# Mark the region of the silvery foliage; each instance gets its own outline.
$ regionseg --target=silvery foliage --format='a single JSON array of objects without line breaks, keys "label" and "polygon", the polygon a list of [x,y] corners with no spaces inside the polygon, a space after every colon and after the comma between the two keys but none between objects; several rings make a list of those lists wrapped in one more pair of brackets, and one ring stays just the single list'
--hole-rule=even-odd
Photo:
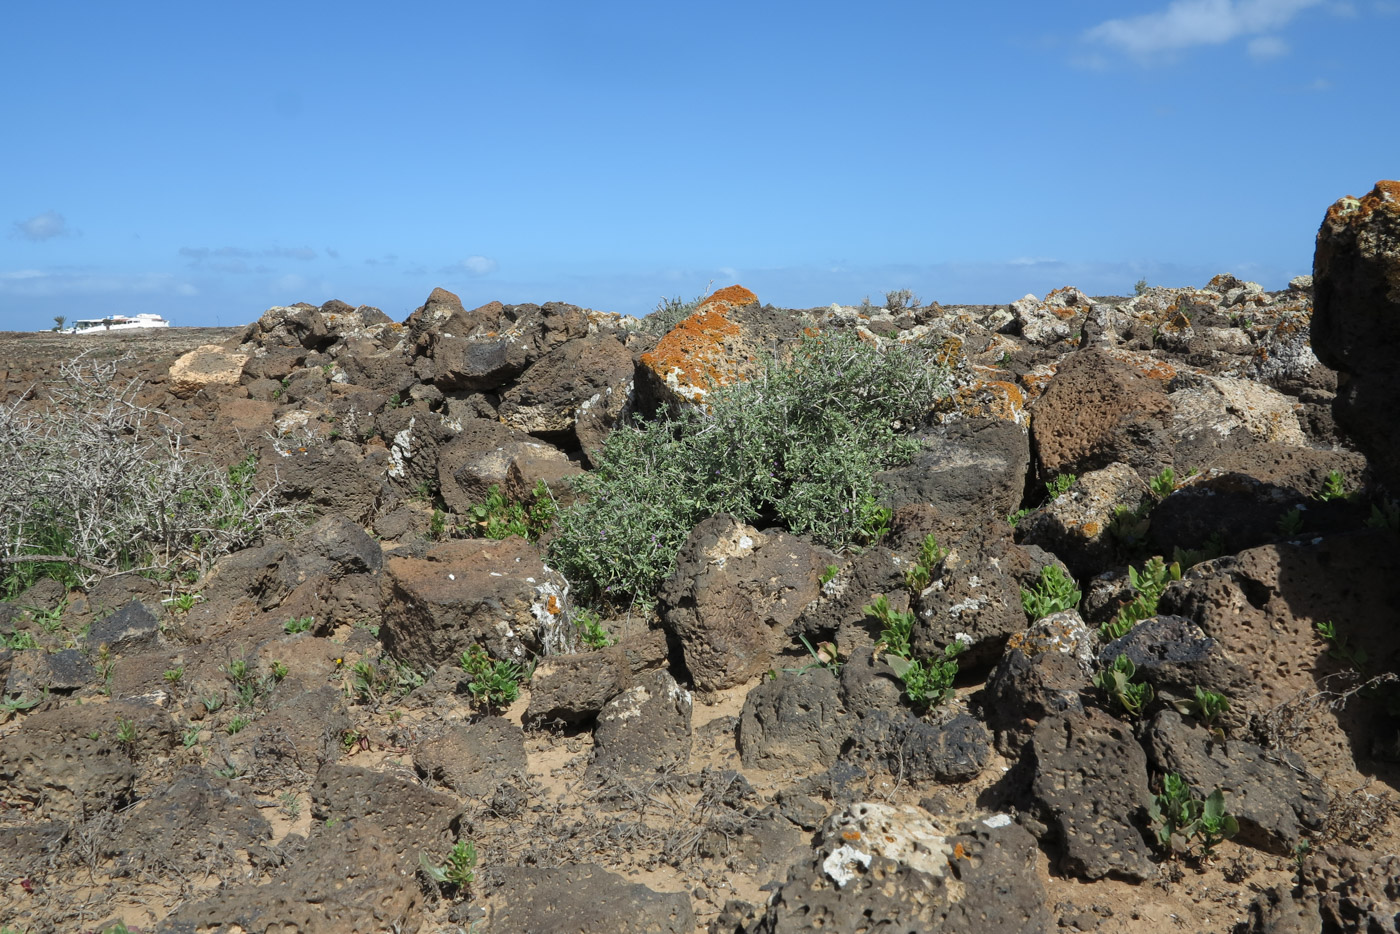
[{"label": "silvery foliage", "polygon": [[98,362],[80,357],[61,366],[59,378],[41,402],[18,400],[0,406],[0,561],[0,583],[12,587],[25,568],[41,563],[71,568],[70,581],[84,587],[117,573],[140,570],[204,571],[221,556],[248,545],[293,520],[292,508],[277,501],[277,482],[259,487],[252,481],[252,460],[223,471],[185,447],[179,422],[137,402],[141,382],[118,378],[118,361]]},{"label": "silvery foliage", "polygon": [[595,469],[575,479],[579,501],[559,514],[558,534],[549,547],[553,563],[587,597],[616,602],[650,597],[669,573],[681,546],[697,522],[722,511],[746,522],[780,526],[837,549],[869,542],[879,508],[876,472],[909,460],[922,444],[910,432],[948,392],[949,372],[939,344],[889,342],[882,351],[849,331],[801,338],[784,358],[771,357],[752,379],[713,388],[702,407],[686,407],[656,420],[619,427],[608,436]]}]

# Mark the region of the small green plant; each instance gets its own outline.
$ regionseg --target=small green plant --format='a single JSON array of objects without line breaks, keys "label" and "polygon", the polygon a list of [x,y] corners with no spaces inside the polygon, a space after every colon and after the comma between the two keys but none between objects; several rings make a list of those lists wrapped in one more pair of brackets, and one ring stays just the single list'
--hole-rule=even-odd
[{"label": "small green plant", "polygon": [[134,719],[128,718],[118,718],[115,736],[117,744],[130,749],[134,748],[137,740],[138,732]]},{"label": "small green plant", "polygon": [[1304,507],[1298,506],[1284,514],[1277,522],[1277,531],[1286,537],[1293,537],[1298,535],[1302,532],[1304,525]]},{"label": "small green plant", "polygon": [[820,642],[814,647],[805,635],[799,634],[798,637],[813,660],[813,664],[804,669],[815,667],[825,668],[835,674],[839,674],[841,665],[839,653],[834,642],[828,641]]},{"label": "small green plant", "polygon": [[270,675],[274,682],[281,682],[287,675],[289,670],[286,664],[279,660],[273,660],[270,670]]},{"label": "small green plant", "polygon": [[1204,561],[1213,560],[1223,556],[1226,552],[1226,548],[1223,531],[1217,530],[1204,542],[1200,548],[1192,549],[1184,549],[1178,546],[1173,548],[1173,560],[1184,569],[1188,569]]},{"label": "small green plant", "polygon": [[1330,621],[1315,621],[1315,630],[1319,637],[1330,643],[1328,657],[1347,664],[1359,671],[1364,670],[1370,656],[1364,647],[1351,645],[1347,635],[1338,631],[1334,623]]},{"label": "small green plant", "polygon": [[351,669],[351,691],[363,703],[375,705],[385,701],[392,701],[401,698],[426,682],[426,676],[407,663],[399,661],[388,655],[382,655],[373,660],[365,659],[356,662]]},{"label": "small green plant", "polygon": [[386,408],[393,409],[405,407],[411,404],[411,398],[403,397],[400,392],[396,392],[391,395],[386,404]]},{"label": "small green plant", "polygon": [[956,640],[944,647],[942,659],[919,660],[896,656],[885,659],[904,684],[904,692],[907,699],[918,708],[925,709],[938,706],[953,695],[953,683],[960,668],[956,658],[966,649],[966,642]]},{"label": "small green plant", "polygon": [[240,714],[234,716],[225,727],[226,731],[229,735],[235,735],[253,722],[251,717]]},{"label": "small green plant", "polygon": [[1199,816],[1196,820],[1195,833],[1200,839],[1202,859],[1208,861],[1213,855],[1214,847],[1223,840],[1231,838],[1239,832],[1238,820],[1225,809],[1223,790],[1216,788],[1202,803]]},{"label": "small green plant", "polygon": [[1149,487],[1153,497],[1159,501],[1164,499],[1176,489],[1177,480],[1173,467],[1167,466],[1149,481]]},{"label": "small green plant", "polygon": [[227,762],[225,766],[215,770],[215,774],[228,780],[237,780],[243,776],[244,772],[231,762]]},{"label": "small green plant", "polygon": [[177,666],[177,667],[165,670],[163,674],[164,681],[173,687],[178,685],[182,680],[184,672],[183,666]]},{"label": "small green plant", "polygon": [[297,618],[291,618],[284,622],[283,627],[285,633],[289,635],[297,634],[311,631],[314,626],[315,620],[314,616]]},{"label": "small green plant", "polygon": [[1054,500],[1068,491],[1077,481],[1077,476],[1071,472],[1058,475],[1045,484],[1047,495],[1050,500]]},{"label": "small green plant", "polygon": [[603,625],[597,612],[586,608],[576,608],[572,614],[574,627],[578,633],[579,639],[588,649],[594,650],[604,649],[616,643]]},{"label": "small green plant", "polygon": [[1112,641],[1125,635],[1138,623],[1155,615],[1163,592],[1170,582],[1181,579],[1181,568],[1179,563],[1166,564],[1160,556],[1154,556],[1145,563],[1141,572],[1129,566],[1129,578],[1136,595],[1131,602],[1121,608],[1115,618],[1101,625],[1100,634],[1104,641]]},{"label": "small green plant", "polygon": [[0,724],[5,722],[20,712],[29,710],[41,703],[43,699],[26,699],[22,696],[17,698],[6,698],[0,699]]},{"label": "small green plant", "polygon": [[442,865],[431,860],[426,853],[420,853],[420,866],[429,879],[455,894],[462,895],[474,880],[474,871],[478,857],[474,844],[467,840],[460,840],[452,847]]},{"label": "small green plant", "polygon": [[226,674],[228,679],[236,685],[244,683],[252,677],[248,663],[245,659],[235,659],[219,669]]},{"label": "small green plant", "polygon": [[191,725],[182,732],[181,739],[184,748],[193,748],[198,744],[201,732],[198,726]]},{"label": "small green plant", "polygon": [[1020,521],[1033,512],[1034,510],[1030,508],[1021,508],[1007,515],[1007,521],[1013,529],[1018,528]]},{"label": "small green plant", "polygon": [[188,614],[193,608],[202,598],[202,594],[196,593],[182,593],[168,601],[171,609],[182,614]]},{"label": "small green plant", "polygon": [[1317,495],[1318,499],[1324,502],[1339,499],[1348,499],[1348,493],[1346,489],[1344,476],[1339,470],[1332,470],[1327,475]]},{"label": "small green plant", "polygon": [[1154,699],[1155,694],[1150,684],[1144,683],[1136,683],[1132,680],[1136,675],[1136,666],[1126,654],[1120,654],[1110,666],[1096,672],[1093,678],[1094,685],[1104,692],[1116,705],[1133,718],[1140,718],[1145,708]]},{"label": "small green plant", "polygon": [[1400,501],[1389,499],[1373,502],[1370,514],[1366,522],[1367,527],[1400,531]]},{"label": "small green plant", "polygon": [[278,799],[279,808],[288,819],[294,821],[298,818],[301,811],[301,801],[294,792],[286,791],[279,794]]},{"label": "small green plant", "polygon": [[936,536],[928,533],[921,544],[919,554],[913,566],[906,570],[904,577],[906,587],[914,594],[922,593],[932,582],[933,569],[947,556],[947,551],[939,546]]},{"label": "small green plant", "polygon": [[469,692],[488,709],[503,709],[519,698],[520,683],[528,678],[529,672],[515,663],[493,659],[478,645],[473,645],[460,657],[460,665],[470,679]]},{"label": "small green plant", "polygon": [[1134,294],[1140,296],[1144,294],[1150,289],[1147,280],[1144,278],[1140,278],[1134,285]]},{"label": "small green plant", "polygon": [[534,486],[529,503],[508,501],[499,486],[492,486],[488,491],[485,502],[467,508],[467,518],[480,536],[498,540],[516,536],[535,542],[552,525],[556,512],[553,497],[542,479]]},{"label": "small green plant", "polygon": [[909,659],[912,653],[911,642],[913,629],[916,617],[912,611],[898,611],[891,608],[885,595],[881,594],[874,599],[872,603],[863,607],[862,612],[880,622],[882,626],[878,642],[884,646],[886,653],[900,658]]},{"label": "small green plant", "polygon": [[868,545],[879,541],[889,534],[893,517],[893,510],[880,504],[870,495],[861,500],[858,511],[861,517],[860,528],[860,539]]},{"label": "small green plant", "polygon": [[1038,582],[1031,590],[1021,590],[1023,608],[1032,621],[1076,607],[1082,596],[1071,577],[1057,565],[1050,564],[1042,568]]},{"label": "small green plant", "polygon": [[1292,848],[1291,854],[1297,883],[1301,884],[1307,858],[1310,854],[1313,845],[1310,840],[1304,838],[1298,840]]},{"label": "small green plant", "polygon": [[61,628],[63,614],[67,607],[66,598],[55,607],[46,610],[35,607],[29,608],[32,617],[45,632],[52,633]]},{"label": "small green plant", "polygon": [[124,923],[120,921],[103,929],[101,934],[134,934],[130,930]]},{"label": "small green plant", "polygon": [[369,748],[369,742],[368,738],[356,730],[350,729],[343,732],[341,738],[341,742],[342,750],[348,755],[357,748],[367,751]]},{"label": "small green plant", "polygon": [[441,540],[446,536],[447,530],[447,513],[440,509],[435,508],[431,516],[429,524],[429,533],[433,540]]},{"label": "small green plant", "polygon": [[101,692],[110,696],[110,684],[115,666],[115,660],[112,656],[108,644],[99,644],[97,658],[94,665],[98,678],[101,683]]},{"label": "small green plant", "polygon": [[14,630],[3,638],[3,646],[14,651],[21,651],[31,649],[37,649],[39,645],[37,640],[33,633],[27,630]]},{"label": "small green plant", "polygon": [[1178,712],[1184,715],[1194,715],[1216,738],[1223,739],[1223,731],[1216,723],[1230,708],[1229,700],[1223,695],[1204,689],[1198,685],[1194,690],[1194,696],[1175,705]]},{"label": "small green plant", "polygon": [[212,713],[217,711],[223,707],[225,701],[223,695],[209,695],[202,698],[202,702],[205,707],[207,712]]},{"label": "small green plant", "polygon": [[819,587],[824,588],[839,575],[840,570],[839,565],[827,565],[819,577]]},{"label": "small green plant", "polygon": [[1110,537],[1124,547],[1131,550],[1142,544],[1150,527],[1152,504],[1151,500],[1145,500],[1134,509],[1122,504],[1116,506],[1107,526],[1107,532]]}]

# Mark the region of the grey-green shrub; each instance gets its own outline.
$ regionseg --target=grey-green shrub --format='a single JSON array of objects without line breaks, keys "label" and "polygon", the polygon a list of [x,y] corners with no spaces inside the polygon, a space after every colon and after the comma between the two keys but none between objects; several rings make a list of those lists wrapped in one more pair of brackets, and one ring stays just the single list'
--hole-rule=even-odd
[{"label": "grey-green shrub", "polygon": [[802,337],[787,360],[768,359],[755,379],[715,388],[706,398],[706,410],[691,408],[612,432],[600,452],[596,469],[576,480],[579,502],[560,513],[550,552],[552,564],[568,577],[586,599],[648,598],[665,578],[690,530],[706,517],[724,511],[746,522],[776,523],[837,549],[871,540],[888,516],[878,502],[874,473],[908,461],[921,444],[907,433],[946,395],[947,369],[935,344],[893,344],[883,353],[849,332]]},{"label": "grey-green shrub", "polygon": [[254,457],[222,470],[191,455],[182,442],[179,423],[138,403],[140,382],[119,380],[116,362],[91,362],[80,359],[62,365],[61,376],[41,403],[32,405],[22,400],[0,406],[0,552],[0,596],[14,595],[39,577],[53,576],[70,585],[86,587],[107,576],[133,570],[204,573],[217,558],[292,525],[292,510],[278,502],[276,484],[256,485]]}]

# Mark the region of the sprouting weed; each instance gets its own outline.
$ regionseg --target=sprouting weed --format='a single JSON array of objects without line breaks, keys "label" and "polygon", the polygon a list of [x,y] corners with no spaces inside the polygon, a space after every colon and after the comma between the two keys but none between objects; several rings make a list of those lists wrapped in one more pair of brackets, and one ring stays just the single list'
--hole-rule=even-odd
[{"label": "sprouting weed", "polygon": [[1050,500],[1054,500],[1068,491],[1077,481],[1077,476],[1071,472],[1058,475],[1045,484],[1047,495]]},{"label": "sprouting weed", "polygon": [[1100,670],[1094,674],[1093,681],[1094,685],[1105,692],[1114,703],[1130,716],[1136,718],[1141,716],[1145,707],[1154,699],[1155,693],[1150,684],[1133,682],[1137,669],[1127,654],[1120,654],[1109,667]]},{"label": "sprouting weed", "polygon": [[1076,587],[1074,580],[1058,565],[1050,564],[1042,568],[1039,580],[1032,590],[1021,590],[1021,596],[1024,609],[1032,621],[1076,607],[1081,599],[1082,594]]}]

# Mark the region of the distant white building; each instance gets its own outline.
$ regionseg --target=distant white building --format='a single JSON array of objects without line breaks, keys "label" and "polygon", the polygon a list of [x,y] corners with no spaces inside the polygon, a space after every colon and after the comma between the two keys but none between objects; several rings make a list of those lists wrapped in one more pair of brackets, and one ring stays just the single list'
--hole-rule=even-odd
[{"label": "distant white building", "polygon": [[123,315],[114,315],[103,318],[77,320],[62,332],[69,334],[170,327],[170,323],[160,315],[143,313],[131,316]]}]

